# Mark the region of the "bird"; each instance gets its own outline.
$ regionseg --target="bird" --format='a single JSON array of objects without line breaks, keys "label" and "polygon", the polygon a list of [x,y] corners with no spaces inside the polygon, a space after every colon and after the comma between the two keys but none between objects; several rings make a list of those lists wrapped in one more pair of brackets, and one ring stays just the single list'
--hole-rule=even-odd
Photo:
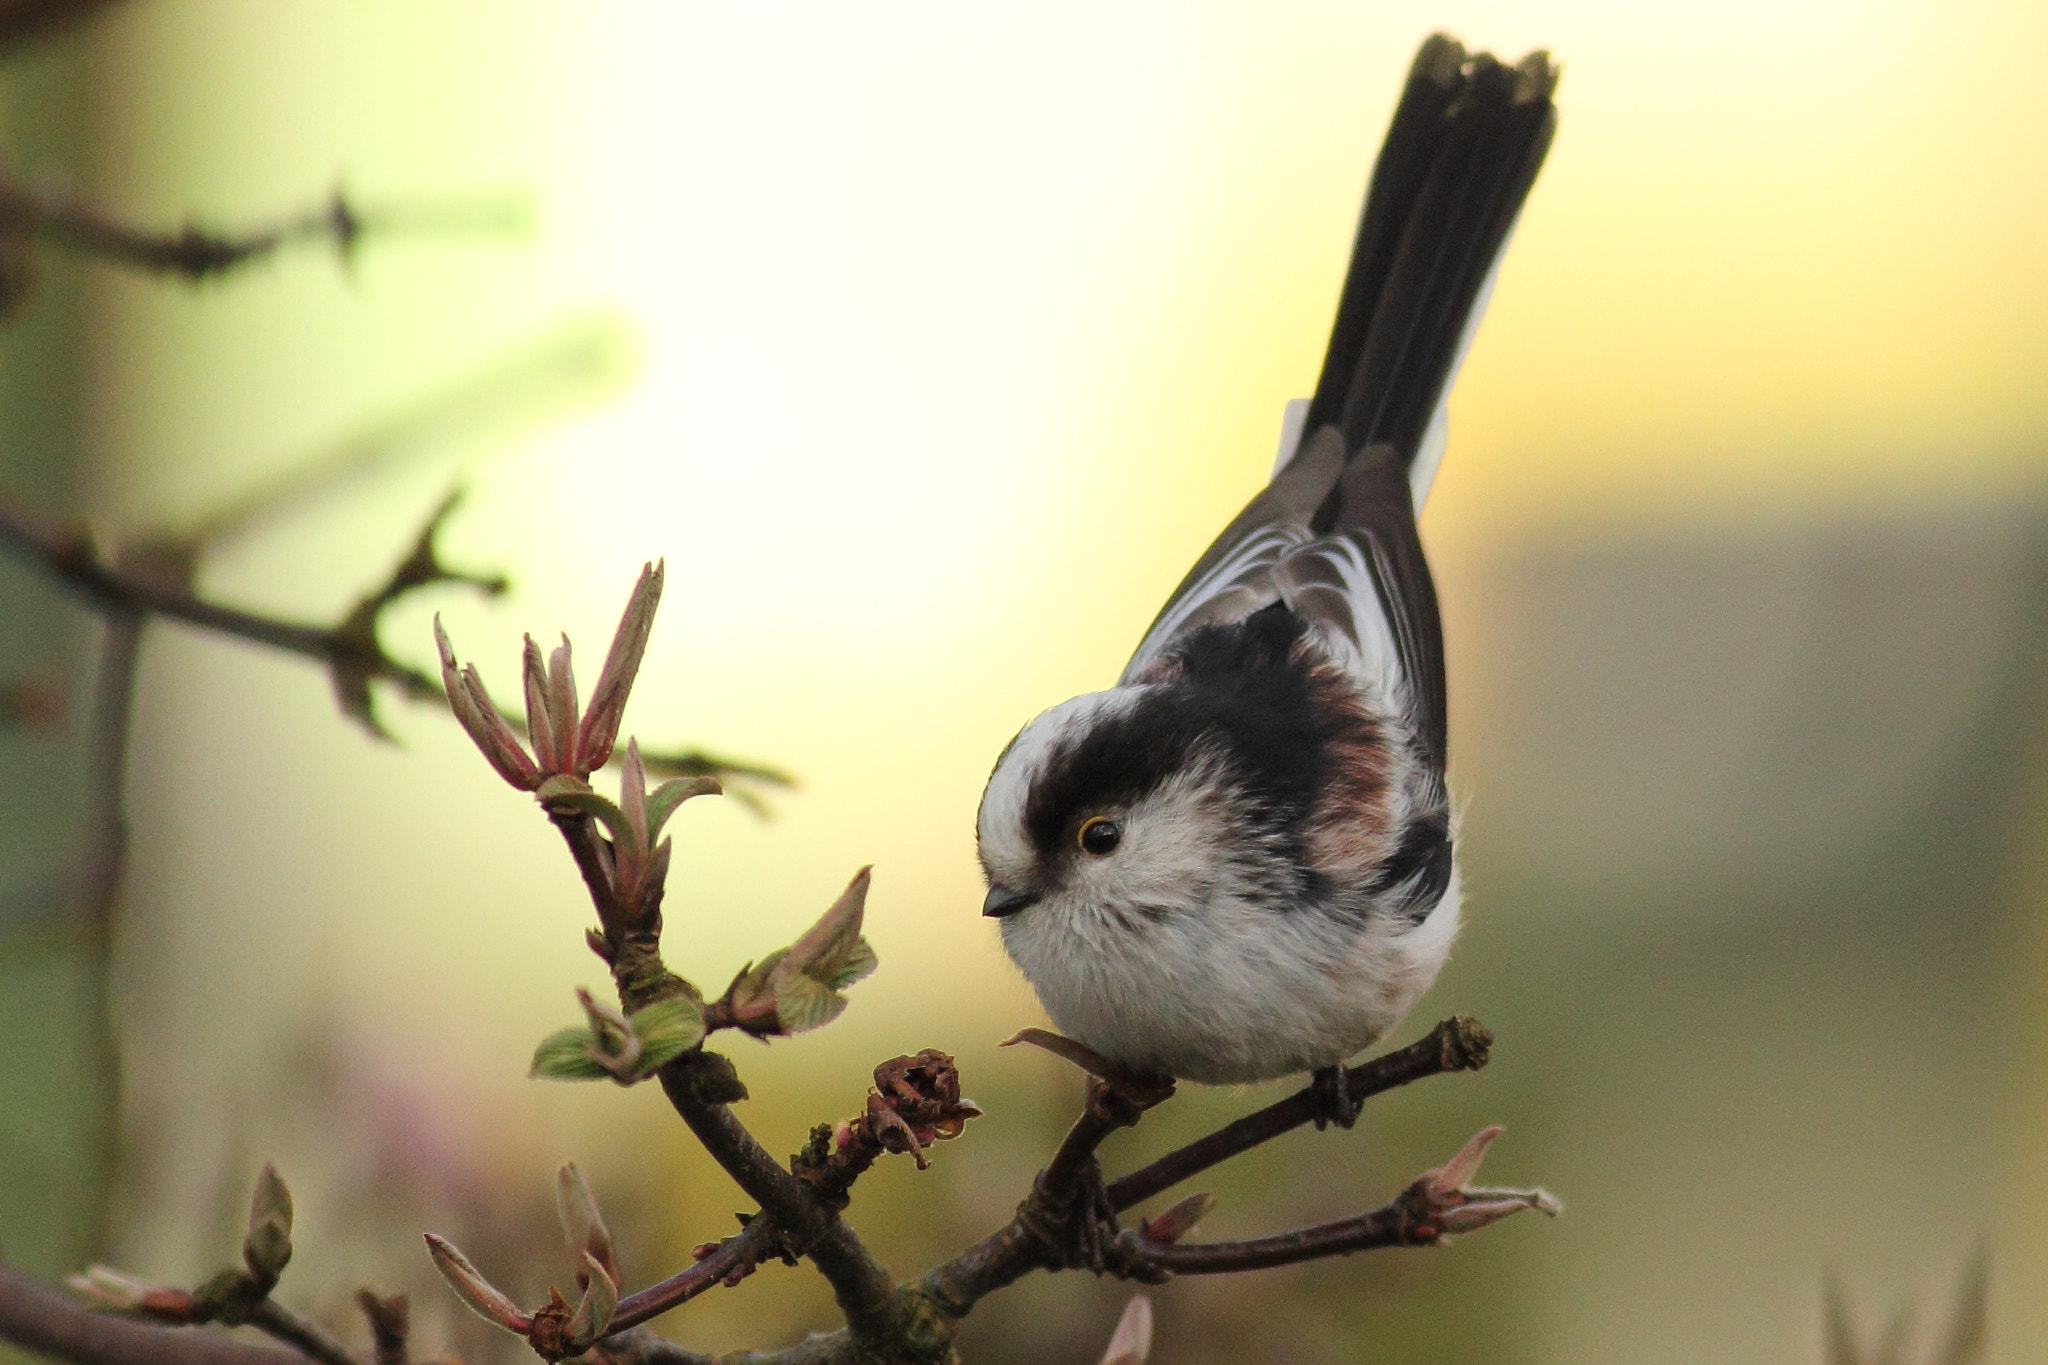
[{"label": "bird", "polygon": [[1447,442],[1446,397],[1489,297],[1506,244],[1555,134],[1557,69],[1542,50],[1509,65],[1437,33],[1416,54],[1370,178],[1321,373],[1311,398],[1289,403],[1275,470],[1171,594],[1114,685],[1055,705],[1024,725],[998,757],[976,814],[977,850],[988,887],[982,907],[1060,1033],[1126,1073],[1229,1086],[1309,1073],[1318,1095],[1318,1124],[1356,1119],[1341,1064],[1389,1033],[1434,981],[1458,930],[1461,900],[1454,813],[1448,791],[1445,663],[1439,605],[1416,522]]}]

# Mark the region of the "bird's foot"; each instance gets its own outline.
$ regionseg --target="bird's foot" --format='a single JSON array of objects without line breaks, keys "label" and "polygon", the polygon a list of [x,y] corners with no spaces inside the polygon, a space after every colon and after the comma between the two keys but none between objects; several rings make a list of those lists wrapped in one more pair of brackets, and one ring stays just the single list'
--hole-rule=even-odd
[{"label": "bird's foot", "polygon": [[1020,1217],[1033,1236],[1043,1244],[1053,1262],[1062,1268],[1085,1268],[1099,1275],[1110,1268],[1109,1257],[1121,1228],[1107,1196],[1099,1163],[1091,1156],[1079,1167],[1067,1188],[1056,1190],[1042,1174],[1019,1210]]},{"label": "bird's foot", "polygon": [[1351,1095],[1344,1066],[1338,1064],[1313,1072],[1311,1080],[1311,1089],[1315,1102],[1314,1123],[1319,1132],[1331,1124],[1346,1130],[1352,1127],[1363,1107],[1364,1097]]}]

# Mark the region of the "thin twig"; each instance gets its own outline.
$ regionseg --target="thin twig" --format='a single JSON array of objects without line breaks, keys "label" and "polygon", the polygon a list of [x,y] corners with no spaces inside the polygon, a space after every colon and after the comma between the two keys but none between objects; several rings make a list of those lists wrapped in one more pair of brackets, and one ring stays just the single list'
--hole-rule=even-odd
[{"label": "thin twig", "polygon": [[1170,1245],[1148,1241],[1135,1233],[1126,1232],[1119,1243],[1144,1264],[1176,1274],[1233,1273],[1387,1247],[1436,1245],[1442,1229],[1418,1217],[1412,1201],[1405,1195],[1378,1209],[1350,1218],[1256,1239],[1192,1245]]},{"label": "thin twig", "polygon": [[408,1365],[410,1326],[409,1297],[402,1293],[382,1297],[369,1288],[358,1289],[354,1297],[371,1330],[375,1365]]},{"label": "thin twig", "polygon": [[360,1365],[347,1348],[323,1329],[269,1298],[265,1298],[252,1309],[247,1320],[248,1324],[289,1345],[321,1365]]},{"label": "thin twig", "polygon": [[125,866],[128,831],[123,804],[132,703],[144,618],[134,611],[107,611],[83,756],[89,787],[86,810],[77,827],[84,832],[73,910],[86,944],[82,1007],[85,1015],[85,1072],[93,1085],[96,1114],[88,1127],[89,1163],[97,1196],[88,1202],[86,1240],[89,1261],[103,1259],[110,1253],[114,1195],[122,1156],[121,1069],[111,978],[119,889]]},{"label": "thin twig", "polygon": [[401,665],[379,655],[367,657],[354,642],[343,641],[331,630],[277,619],[205,601],[188,590],[154,583],[145,577],[124,574],[102,562],[85,541],[39,523],[19,509],[0,503],[0,543],[14,546],[101,610],[154,614],[333,665],[340,662],[367,670],[374,676],[397,686],[412,700],[446,702],[439,683],[423,671]]},{"label": "thin twig", "polygon": [[740,1234],[723,1242],[696,1264],[662,1282],[621,1299],[611,1321],[611,1334],[623,1333],[690,1300],[720,1284],[731,1282],[736,1274],[750,1274],[779,1241],[780,1233],[769,1218],[756,1217]]},{"label": "thin twig", "polygon": [[[776,1160],[733,1113],[724,1097],[745,1095],[728,1060],[698,1048],[675,1059],[658,1072],[663,1091],[702,1146],[827,1279],[855,1335],[865,1341],[883,1341],[898,1325],[894,1287],[889,1273],[814,1188]],[[604,931],[622,1002],[628,1010],[640,1009],[664,992],[686,989],[661,964],[658,954],[659,917],[619,903],[604,866],[597,829],[586,815],[550,811],[551,820],[568,845]]]},{"label": "thin twig", "polygon": [[[1108,1184],[1105,1191],[1111,1207],[1121,1212],[1207,1169],[1312,1120],[1317,1109],[1313,1089],[1306,1089],[1230,1124]],[[1441,1022],[1426,1038],[1346,1071],[1347,1092],[1361,1100],[1429,1076],[1463,1070],[1476,1070],[1487,1064],[1492,1034],[1472,1018],[1459,1017]]]},{"label": "thin twig", "polygon": [[321,207],[295,214],[272,225],[237,235],[209,232],[189,224],[174,232],[153,232],[127,226],[84,208],[39,196],[20,184],[0,180],[0,236],[31,236],[63,249],[151,273],[196,281],[218,276],[272,254],[288,244],[305,241],[329,242],[346,262],[365,231],[362,217],[338,191]]},{"label": "thin twig", "polygon": [[[0,546],[12,546],[102,613],[156,615],[309,659],[324,665],[339,686],[378,681],[394,686],[407,700],[446,708],[447,698],[437,678],[388,656],[371,632],[353,632],[347,620],[340,627],[324,628],[279,619],[207,601],[189,589],[120,570],[103,562],[86,540],[43,523],[20,508],[0,500]],[[674,776],[712,775],[780,787],[793,785],[789,775],[769,767],[730,760],[693,750],[644,752],[648,772]],[[736,787],[733,793],[758,806],[751,795]],[[506,709],[507,717],[523,727],[516,710]]]}]

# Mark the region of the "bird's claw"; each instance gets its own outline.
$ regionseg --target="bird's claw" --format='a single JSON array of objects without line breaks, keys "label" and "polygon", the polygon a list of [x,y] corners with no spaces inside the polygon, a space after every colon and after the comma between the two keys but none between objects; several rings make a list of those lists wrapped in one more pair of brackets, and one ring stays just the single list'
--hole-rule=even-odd
[{"label": "bird's claw", "polygon": [[1028,1229],[1044,1245],[1060,1269],[1086,1269],[1096,1274],[1121,1269],[1113,1250],[1121,1230],[1114,1209],[1107,1196],[1099,1162],[1090,1156],[1078,1171],[1073,1190],[1066,1198],[1053,1195],[1042,1176],[1019,1211]]},{"label": "bird's claw", "polygon": [[[1159,1073],[1133,1068],[1108,1057],[1079,1041],[1051,1031],[1034,1027],[1022,1029],[999,1045],[1005,1047],[1027,1043],[1053,1053],[1096,1078],[1118,1100],[1132,1107],[1132,1117],[1120,1121],[1120,1127],[1136,1122],[1135,1116],[1173,1096],[1176,1084],[1174,1077]],[[1090,1105],[1096,1105],[1096,1087],[1090,1087]]]},{"label": "bird's claw", "polygon": [[1319,1132],[1332,1124],[1347,1131],[1353,1126],[1363,1107],[1363,1097],[1351,1095],[1346,1069],[1341,1063],[1315,1071],[1311,1078],[1311,1089],[1315,1102],[1314,1123]]}]

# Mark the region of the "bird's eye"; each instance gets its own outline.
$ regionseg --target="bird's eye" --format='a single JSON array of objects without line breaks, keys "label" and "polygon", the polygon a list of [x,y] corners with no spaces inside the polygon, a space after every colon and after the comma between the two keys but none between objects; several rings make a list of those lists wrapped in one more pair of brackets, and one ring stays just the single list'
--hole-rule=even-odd
[{"label": "bird's eye", "polygon": [[1077,834],[1077,841],[1080,848],[1089,854],[1098,856],[1107,855],[1118,846],[1122,835],[1121,827],[1116,822],[1102,816],[1093,816],[1082,822]]}]

